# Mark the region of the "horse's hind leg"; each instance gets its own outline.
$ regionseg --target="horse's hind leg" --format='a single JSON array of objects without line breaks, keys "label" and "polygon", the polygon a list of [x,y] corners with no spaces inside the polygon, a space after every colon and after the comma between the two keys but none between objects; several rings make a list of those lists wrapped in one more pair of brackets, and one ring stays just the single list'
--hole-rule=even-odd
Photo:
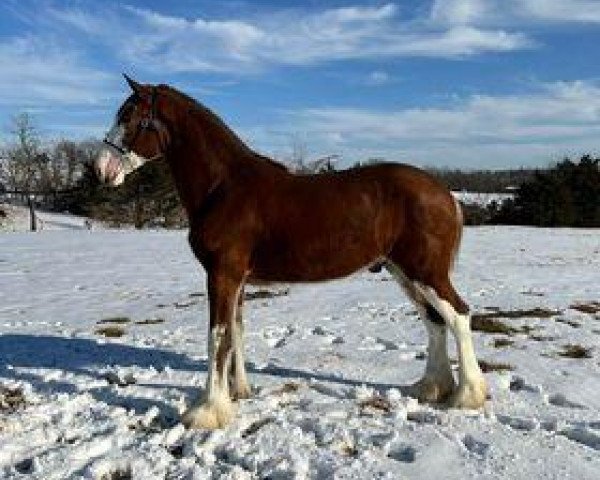
[{"label": "horse's hind leg", "polygon": [[410,390],[420,401],[436,403],[446,401],[454,391],[455,384],[450,365],[447,350],[447,330],[444,320],[417,290],[396,265],[389,263],[386,267],[402,287],[417,309],[425,325],[428,335],[428,354],[425,372],[422,378],[411,386]]},{"label": "horse's hind leg", "polygon": [[242,399],[251,397],[251,389],[248,382],[245,365],[244,350],[244,336],[243,313],[243,307],[244,293],[242,288],[238,296],[236,313],[232,326],[233,352],[234,357],[231,368],[231,394],[234,399]]},{"label": "horse's hind leg", "polygon": [[470,317],[467,306],[455,291],[449,280],[444,280],[436,284],[428,285],[415,282],[415,287],[432,307],[438,312],[452,332],[457,344],[457,348],[459,364],[459,381],[458,386],[448,401],[449,406],[459,408],[479,408],[484,404],[487,393],[486,384],[475,354],[470,325]]}]

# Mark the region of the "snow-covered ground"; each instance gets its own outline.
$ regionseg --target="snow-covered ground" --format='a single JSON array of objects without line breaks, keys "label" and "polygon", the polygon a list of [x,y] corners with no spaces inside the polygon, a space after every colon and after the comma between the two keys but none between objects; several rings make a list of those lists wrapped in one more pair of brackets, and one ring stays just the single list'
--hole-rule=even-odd
[{"label": "snow-covered ground", "polygon": [[[214,432],[184,430],[177,416],[197,394],[206,377],[207,302],[203,274],[187,246],[185,232],[153,232],[69,230],[0,234],[0,477],[48,479],[79,478],[112,479],[135,478],[326,479],[421,478],[597,479],[600,465],[600,315],[594,312],[594,301],[600,300],[600,231],[584,230],[489,227],[467,229],[455,276],[457,286],[476,312],[512,311],[537,308],[561,311],[546,317],[499,319],[506,325],[520,331],[511,335],[475,333],[480,358],[490,363],[507,364],[515,370],[486,372],[492,395],[484,411],[454,411],[424,405],[402,394],[403,387],[418,379],[425,366],[426,332],[411,305],[387,274],[360,273],[351,278],[324,284],[273,287],[271,297],[252,288],[246,305],[248,365],[256,396],[239,403],[239,414],[230,428]],[[568,344],[591,348],[591,358],[566,358],[559,355]],[[108,327],[111,333],[125,333],[120,338],[105,338],[97,330]],[[591,313],[580,312],[571,306],[584,302]]]},{"label": "snow-covered ground", "polygon": [[[93,228],[98,222],[93,221],[84,217],[62,213],[47,212],[36,208],[37,226],[39,231],[53,230],[77,230]],[[6,217],[0,218],[0,232],[26,232],[30,230],[31,220],[29,208],[24,206],[14,205],[4,203],[0,203],[0,210],[6,213]]]},{"label": "snow-covered ground", "polygon": [[488,207],[492,202],[496,202],[499,205],[509,199],[513,199],[515,195],[512,193],[483,193],[479,192],[457,191],[453,191],[452,195],[466,205],[474,205],[482,207]]}]

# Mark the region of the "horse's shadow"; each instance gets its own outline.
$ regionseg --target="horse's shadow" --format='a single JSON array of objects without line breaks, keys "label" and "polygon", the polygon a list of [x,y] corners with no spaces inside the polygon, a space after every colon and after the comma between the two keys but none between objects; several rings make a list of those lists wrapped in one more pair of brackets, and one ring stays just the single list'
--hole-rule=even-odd
[{"label": "horse's shadow", "polygon": [[[58,369],[67,373],[86,377],[91,381],[105,378],[101,372],[103,366],[154,368],[158,370],[168,367],[175,371],[207,372],[206,360],[194,360],[187,355],[164,349],[139,347],[115,342],[99,343],[91,339],[17,334],[0,335],[0,377],[26,381],[37,391],[50,394],[55,393],[66,393],[71,394],[82,391],[80,380],[77,385],[64,380],[47,380],[43,373],[26,369]],[[377,383],[279,366],[268,366],[264,368],[257,368],[249,364],[248,371],[255,375],[265,375],[277,377],[290,381],[298,379],[320,381],[353,387],[363,385],[379,390],[397,388],[403,393],[410,393],[407,386]],[[177,418],[177,413],[172,406],[155,399],[131,397],[125,393],[122,395],[110,385],[92,387],[84,390],[98,400],[108,404],[122,406],[140,413],[144,412],[154,405],[160,408],[166,418]],[[198,395],[197,387],[193,386],[170,385],[169,387],[181,389],[189,399]],[[156,386],[147,382],[139,385],[149,388]],[[158,384],[155,388],[166,388],[165,384]]]}]

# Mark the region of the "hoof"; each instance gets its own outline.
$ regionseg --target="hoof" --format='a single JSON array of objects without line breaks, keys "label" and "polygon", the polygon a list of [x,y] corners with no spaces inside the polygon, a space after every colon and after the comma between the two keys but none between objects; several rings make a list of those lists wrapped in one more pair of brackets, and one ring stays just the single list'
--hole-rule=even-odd
[{"label": "hoof", "polygon": [[487,397],[487,388],[484,378],[476,382],[460,385],[454,393],[450,397],[447,403],[449,408],[478,409],[483,406]]},{"label": "hoof", "polygon": [[207,402],[201,405],[189,408],[182,416],[181,420],[185,427],[189,429],[204,429],[213,430],[222,428],[228,425],[235,415],[235,409],[231,401],[225,402]]},{"label": "hoof", "polygon": [[420,380],[409,387],[409,392],[417,398],[420,402],[427,403],[440,403],[446,401],[452,394],[455,389],[454,379],[450,377],[442,380],[425,376]]}]

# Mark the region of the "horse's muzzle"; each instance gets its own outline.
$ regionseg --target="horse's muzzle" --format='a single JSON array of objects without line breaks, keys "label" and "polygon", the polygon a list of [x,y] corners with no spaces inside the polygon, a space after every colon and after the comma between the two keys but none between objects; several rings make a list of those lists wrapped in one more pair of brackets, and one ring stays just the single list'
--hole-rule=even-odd
[{"label": "horse's muzzle", "polygon": [[121,158],[108,149],[103,149],[94,163],[94,169],[100,182],[113,186],[117,186],[123,183],[125,176],[123,165]]}]

